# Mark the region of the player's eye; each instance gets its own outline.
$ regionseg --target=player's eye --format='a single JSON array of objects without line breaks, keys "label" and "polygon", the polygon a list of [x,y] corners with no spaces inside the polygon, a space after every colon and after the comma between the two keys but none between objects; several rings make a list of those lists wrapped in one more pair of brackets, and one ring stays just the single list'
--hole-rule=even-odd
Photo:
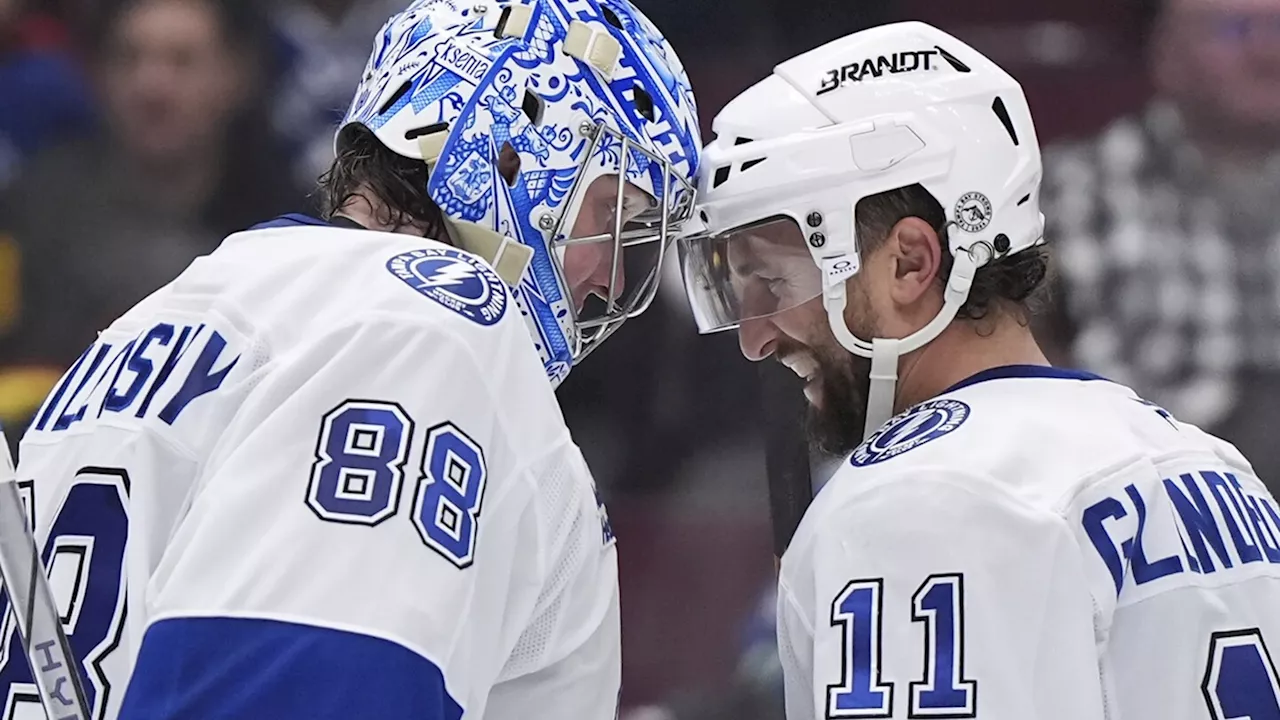
[{"label": "player's eye", "polygon": [[653,204],[650,200],[647,195],[640,195],[629,193],[624,198],[623,212],[624,216],[624,220],[629,221],[633,220],[652,208]]},{"label": "player's eye", "polygon": [[770,294],[776,297],[783,297],[790,287],[790,284],[786,278],[779,277],[769,278],[762,277],[761,279],[765,284]]}]

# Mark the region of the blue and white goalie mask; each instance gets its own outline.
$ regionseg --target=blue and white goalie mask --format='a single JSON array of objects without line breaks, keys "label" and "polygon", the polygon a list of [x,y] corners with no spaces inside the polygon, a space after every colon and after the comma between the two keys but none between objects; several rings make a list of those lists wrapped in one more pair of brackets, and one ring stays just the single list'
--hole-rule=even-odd
[{"label": "blue and white goalie mask", "polygon": [[[693,92],[677,55],[651,22],[625,0],[418,0],[383,27],[343,127],[365,125],[390,150],[430,165],[429,196],[444,210],[455,243],[472,250],[476,244],[500,248],[489,260],[510,284],[554,385],[628,318],[640,314],[654,300],[665,251],[691,213],[701,141]],[[510,273],[511,257],[528,258],[527,266]]]}]

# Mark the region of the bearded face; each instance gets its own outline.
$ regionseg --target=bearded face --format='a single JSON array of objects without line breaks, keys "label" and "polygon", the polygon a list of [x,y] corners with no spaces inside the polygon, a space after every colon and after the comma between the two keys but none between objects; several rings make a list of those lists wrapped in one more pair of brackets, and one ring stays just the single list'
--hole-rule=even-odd
[{"label": "bearded face", "polygon": [[[867,397],[870,381],[870,360],[848,353],[832,332],[820,297],[770,317],[743,322],[739,329],[741,349],[748,359],[762,359],[770,355],[797,374],[804,382],[804,392],[809,404],[806,428],[812,443],[824,452],[834,455],[848,455],[861,441],[865,423]],[[879,337],[877,320],[865,291],[855,277],[850,283],[850,296],[846,316],[850,328],[859,338]]]}]

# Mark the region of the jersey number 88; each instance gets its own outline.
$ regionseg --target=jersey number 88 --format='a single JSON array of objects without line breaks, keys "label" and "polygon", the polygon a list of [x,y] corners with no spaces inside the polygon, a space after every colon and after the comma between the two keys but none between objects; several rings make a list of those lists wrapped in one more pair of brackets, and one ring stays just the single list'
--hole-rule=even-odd
[{"label": "jersey number 88", "polygon": [[[399,404],[378,401],[348,400],[323,416],[306,503],[323,521],[374,526],[397,514],[415,424]],[[414,497],[412,521],[423,542],[459,568],[469,567],[473,559],[486,477],[486,467],[482,448],[451,422],[429,428],[420,466],[421,474]]]}]

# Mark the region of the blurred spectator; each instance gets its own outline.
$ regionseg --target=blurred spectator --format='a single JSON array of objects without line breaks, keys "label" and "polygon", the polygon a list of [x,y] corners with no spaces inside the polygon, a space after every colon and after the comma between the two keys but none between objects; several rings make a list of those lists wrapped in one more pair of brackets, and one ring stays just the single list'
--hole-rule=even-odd
[{"label": "blurred spectator", "polygon": [[335,129],[347,110],[353,88],[358,83],[372,47],[372,40],[388,17],[404,9],[409,0],[278,0],[272,8],[271,19],[275,58],[281,72],[274,80],[269,111],[275,131],[287,142],[295,182],[301,187],[310,189],[318,175],[328,167],[332,159]]},{"label": "blurred spectator", "polygon": [[[105,9],[92,51],[106,124],[100,131],[40,154],[0,202],[0,222],[15,240],[21,261],[21,314],[17,329],[0,344],[0,362],[23,370],[31,388],[31,366],[65,368],[108,322],[175,276],[196,257],[212,250],[226,234],[299,206],[304,200],[289,190],[286,166],[262,122],[253,122],[254,73],[266,24],[255,21],[254,0],[123,0]],[[18,413],[20,408],[0,407],[0,420]],[[45,389],[29,389],[24,396],[41,398]]]},{"label": "blurred spectator", "polygon": [[18,172],[23,160],[50,144],[87,129],[92,121],[92,110],[88,90],[72,55],[67,48],[67,34],[57,20],[46,14],[26,11],[26,0],[0,0],[0,189],[4,188]]},{"label": "blurred spectator", "polygon": [[1233,441],[1252,460],[1262,478],[1280,492],[1280,444],[1273,441],[1273,428],[1280,427],[1280,0],[1166,0],[1155,12],[1149,35],[1148,62],[1157,97],[1141,113],[1118,120],[1092,140],[1047,148],[1044,198],[1051,242],[1057,247],[1065,298],[1054,330],[1075,362],[1131,385],[1178,416]]},{"label": "blurred spectator", "polygon": [[[89,93],[67,46],[66,35],[59,23],[50,16],[29,10],[24,0],[0,0],[0,190],[7,186],[30,156],[47,146],[84,130],[91,122],[92,114]],[[21,304],[19,275],[19,254],[16,242],[0,226],[0,338],[11,332],[17,324]],[[38,402],[49,372],[31,372],[0,374],[0,421],[15,419],[4,412],[5,407],[24,408]]]},{"label": "blurred spectator", "polygon": [[105,3],[105,0],[26,0],[33,3],[39,2],[41,7],[60,21],[66,26],[72,39],[72,43],[77,46],[85,47],[92,44],[91,39],[93,20],[97,8]]}]

